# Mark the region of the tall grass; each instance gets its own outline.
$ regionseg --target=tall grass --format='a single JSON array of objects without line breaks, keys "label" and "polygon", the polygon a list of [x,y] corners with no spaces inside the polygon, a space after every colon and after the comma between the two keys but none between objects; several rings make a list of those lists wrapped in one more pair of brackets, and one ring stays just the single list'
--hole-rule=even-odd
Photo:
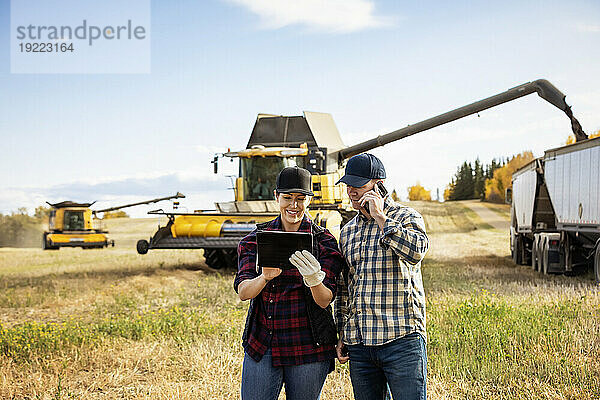
[{"label": "tall grass", "polygon": [[511,381],[519,380],[533,384],[538,383],[551,386],[555,391],[562,388],[565,393],[575,391],[582,396],[600,395],[598,377],[598,358],[599,354],[598,339],[592,335],[598,333],[597,322],[599,317],[598,296],[594,294],[588,299],[585,295],[577,299],[562,299],[553,303],[539,304],[520,303],[501,297],[497,297],[484,290],[457,302],[442,303],[432,302],[429,308],[429,339],[428,348],[431,353],[430,363],[433,373],[448,379],[478,382],[496,388],[497,393],[526,393],[525,389],[512,387]]}]

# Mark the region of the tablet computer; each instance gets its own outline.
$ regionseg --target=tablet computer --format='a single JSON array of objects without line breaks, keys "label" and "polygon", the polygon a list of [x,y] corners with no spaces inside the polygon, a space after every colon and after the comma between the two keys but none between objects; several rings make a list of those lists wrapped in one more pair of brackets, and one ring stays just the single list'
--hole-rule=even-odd
[{"label": "tablet computer", "polygon": [[290,256],[295,252],[305,250],[312,252],[313,248],[313,237],[312,233],[300,232],[266,231],[257,231],[257,264],[261,267],[268,267],[286,269],[295,268],[289,261]]}]

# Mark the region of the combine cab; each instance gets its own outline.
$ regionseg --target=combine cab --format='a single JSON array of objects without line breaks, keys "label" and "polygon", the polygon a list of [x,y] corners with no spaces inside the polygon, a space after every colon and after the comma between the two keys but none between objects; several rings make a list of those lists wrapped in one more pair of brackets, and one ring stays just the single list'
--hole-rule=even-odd
[{"label": "combine cab", "polygon": [[110,245],[114,246],[114,241],[109,240],[106,235],[107,232],[100,229],[94,229],[92,226],[92,211],[89,207],[94,203],[77,203],[69,201],[64,201],[59,203],[53,204],[48,203],[52,208],[49,215],[49,232],[44,232],[42,246],[43,250],[57,250],[62,247],[101,248],[106,247]]},{"label": "combine cab", "polygon": [[49,230],[43,233],[42,246],[43,250],[57,250],[61,247],[80,247],[84,249],[97,248],[102,248],[110,246],[114,246],[114,240],[110,240],[106,235],[107,231],[93,227],[93,219],[97,213],[112,211],[124,208],[166,200],[186,197],[180,193],[175,194],[177,195],[156,199],[99,210],[91,210],[90,207],[95,203],[77,203],[70,201],[65,201],[53,204],[47,202],[51,207],[49,215]]},{"label": "combine cab", "polygon": [[343,184],[335,186],[335,182],[342,176],[345,160],[352,156],[409,136],[527,95],[534,92],[566,113],[571,120],[574,133],[578,137],[585,135],[564,100],[565,96],[547,80],[538,80],[515,87],[504,92],[350,147],[345,147],[331,115],[326,113],[304,112],[302,116],[281,116],[259,113],[245,150],[216,155],[213,161],[215,174],[218,169],[218,162],[220,157],[239,158],[239,176],[235,182],[235,201],[214,204],[215,210],[181,213],[156,211],[151,214],[167,215],[169,223],[160,229],[148,240],[138,240],[137,249],[140,254],[145,254],[151,249],[203,249],[207,264],[214,269],[235,265],[237,255],[236,250],[240,239],[255,228],[256,224],[272,219],[278,215],[277,203],[272,199],[276,176],[283,167],[296,165],[307,169],[311,172],[314,197],[308,210],[315,222],[328,229],[335,235],[339,235],[341,226],[356,214],[352,209]]}]

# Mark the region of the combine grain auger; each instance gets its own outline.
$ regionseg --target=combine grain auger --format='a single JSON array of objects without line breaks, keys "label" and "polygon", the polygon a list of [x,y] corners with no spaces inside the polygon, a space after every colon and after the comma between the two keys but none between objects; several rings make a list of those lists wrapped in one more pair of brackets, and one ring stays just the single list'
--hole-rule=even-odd
[{"label": "combine grain auger", "polygon": [[577,139],[587,138],[565,101],[565,96],[547,80],[536,80],[508,90],[504,92],[350,147],[345,146],[330,114],[305,111],[302,116],[282,116],[259,113],[245,150],[216,154],[212,162],[217,174],[219,157],[240,158],[239,176],[235,183],[235,201],[215,203],[215,210],[201,211],[192,213],[154,212],[168,217],[168,224],[160,229],[148,240],[138,240],[137,249],[141,255],[152,249],[203,249],[207,264],[214,269],[236,264],[237,256],[236,250],[239,240],[253,229],[257,223],[267,221],[278,215],[278,207],[272,196],[276,177],[281,168],[296,165],[311,170],[314,196],[309,211],[316,223],[329,229],[334,235],[338,235],[342,224],[354,216],[344,185],[334,184],[343,175],[344,161],[352,156],[412,135],[530,94],[535,93],[567,114]]}]

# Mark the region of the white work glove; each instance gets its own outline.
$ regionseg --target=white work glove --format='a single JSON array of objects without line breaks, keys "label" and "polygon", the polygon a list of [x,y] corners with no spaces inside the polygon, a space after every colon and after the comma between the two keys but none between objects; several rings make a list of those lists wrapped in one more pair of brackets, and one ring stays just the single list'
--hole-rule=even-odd
[{"label": "white work glove", "polygon": [[320,284],[326,276],[325,272],[321,270],[321,266],[318,260],[307,250],[303,250],[302,252],[298,251],[294,252],[289,260],[299,271],[303,278],[304,284],[309,287],[312,287]]}]

